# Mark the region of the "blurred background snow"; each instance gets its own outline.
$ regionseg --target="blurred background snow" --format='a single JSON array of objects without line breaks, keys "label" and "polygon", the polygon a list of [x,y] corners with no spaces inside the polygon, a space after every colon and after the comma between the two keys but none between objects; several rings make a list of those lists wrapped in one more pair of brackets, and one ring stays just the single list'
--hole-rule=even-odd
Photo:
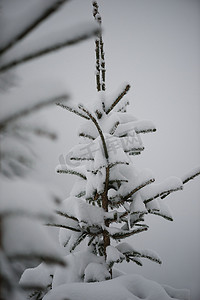
[{"label": "blurred background snow", "polygon": [[[115,0],[98,0],[103,21],[103,36],[105,44],[106,64],[107,96],[111,97],[115,95],[122,83],[129,82],[132,87],[127,96],[131,104],[129,110],[139,118],[152,120],[156,125],[157,129],[156,133],[142,136],[146,149],[141,155],[132,159],[137,167],[152,169],[158,182],[171,175],[182,176],[191,169],[200,164],[200,141],[199,137],[200,119],[200,55],[200,2],[196,0],[170,0],[166,1],[162,0],[127,0],[123,1]],[[191,289],[192,300],[198,300],[200,295],[199,281],[200,277],[200,243],[199,239],[200,217],[200,207],[199,200],[200,190],[199,178],[183,186],[185,190],[171,195],[164,200],[171,210],[174,219],[171,223],[155,216],[149,216],[149,222],[150,228],[147,232],[135,237],[130,238],[131,243],[139,248],[147,248],[155,250],[164,261],[161,266],[145,261],[142,268],[130,263],[120,265],[121,269],[129,273],[141,274],[158,282],[168,284],[177,288],[187,288]],[[53,90],[58,91],[60,86],[68,91],[73,101],[85,103],[97,98],[95,78],[95,56],[93,39],[89,39],[78,45],[72,46],[28,63],[16,68],[16,85],[8,90],[5,95],[7,103],[12,103],[22,90],[31,97]],[[65,155],[78,141],[77,130],[81,123],[79,118],[56,106],[47,108],[35,115],[36,119],[45,124],[50,124],[51,128],[59,134],[59,140],[55,142],[41,139],[36,146],[37,150],[40,154],[33,171],[36,180],[44,183],[49,181],[56,185],[68,196],[74,180],[73,176],[57,175],[54,170],[59,163],[59,155]],[[46,21],[31,34],[27,39],[36,39],[48,35],[52,35],[52,40],[58,30],[66,26],[70,27],[82,21],[92,20],[92,6],[89,0],[75,0],[70,2],[51,18]],[[20,0],[16,6],[13,1],[7,1],[7,5],[11,5],[13,10],[20,12],[26,1]],[[37,85],[37,90],[32,87]]]}]

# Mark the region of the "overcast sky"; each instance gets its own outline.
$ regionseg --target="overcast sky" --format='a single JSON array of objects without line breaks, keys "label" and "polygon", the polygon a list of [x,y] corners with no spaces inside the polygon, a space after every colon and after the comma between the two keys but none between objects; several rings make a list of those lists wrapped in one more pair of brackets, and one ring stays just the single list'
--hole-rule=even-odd
[{"label": "overcast sky", "polygon": [[[156,124],[157,133],[142,136],[146,149],[142,155],[133,159],[137,167],[153,169],[158,182],[171,175],[180,176],[200,164],[200,140],[199,136],[200,118],[200,0],[98,0],[103,21],[103,36],[105,44],[106,62],[106,84],[108,97],[115,96],[124,82],[130,83],[131,89],[127,97],[131,103],[129,111],[139,118],[152,120]],[[200,181],[199,177],[193,182],[188,183],[183,192],[177,192],[168,197],[163,201],[169,206],[175,221],[169,222],[152,215],[149,219],[150,231],[130,239],[136,248],[149,248],[155,250],[161,257],[163,261],[162,267],[146,261],[141,269],[132,263],[121,265],[122,269],[130,273],[135,272],[162,283],[168,284],[178,288],[190,288],[192,292],[192,300],[198,300],[200,296],[200,243],[199,239],[200,219]],[[93,101],[98,96],[96,91],[95,76],[95,63],[94,40],[90,39],[82,43],[23,65],[16,70],[19,77],[19,87],[34,95],[34,91],[26,88],[33,82],[39,82],[38,91],[46,89],[53,84],[57,89],[57,82],[63,83],[67,88],[75,102]],[[40,179],[49,180],[57,184],[68,196],[73,180],[70,176],[55,175],[54,169],[58,163],[59,154],[66,154],[77,141],[76,133],[81,121],[78,117],[56,107],[38,115],[61,135],[57,145],[42,141],[38,147],[43,158],[38,165]],[[85,0],[75,0],[70,2],[58,13],[34,32],[30,38],[38,37],[48,33],[53,35],[65,24],[72,25],[82,21],[92,20],[92,10],[91,1]],[[16,90],[12,88],[8,97],[13,97]],[[20,6],[13,7],[20,10]]]}]

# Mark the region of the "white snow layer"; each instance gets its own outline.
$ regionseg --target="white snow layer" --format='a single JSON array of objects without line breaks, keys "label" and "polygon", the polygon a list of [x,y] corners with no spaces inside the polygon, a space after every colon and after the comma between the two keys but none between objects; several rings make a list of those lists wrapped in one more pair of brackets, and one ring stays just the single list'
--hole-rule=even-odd
[{"label": "white snow layer", "polygon": [[77,283],[63,284],[54,288],[46,294],[43,300],[63,300],[67,299],[74,300],[113,300],[137,300],[141,299],[152,300],[168,300],[172,299],[177,300],[189,300],[189,290],[177,290],[164,285],[163,286],[155,282],[138,275],[128,275],[120,276],[111,280],[101,282],[87,283]]},{"label": "white snow layer", "polygon": [[66,264],[66,268],[60,267],[56,267],[52,284],[53,289],[64,284],[71,284],[75,282],[90,281],[101,281],[105,280],[111,277],[104,263],[104,257],[99,257],[88,251],[81,251],[73,254],[70,254],[64,257],[64,260]]},{"label": "white snow layer", "polygon": [[91,205],[85,202],[83,199],[74,197],[70,197],[65,200],[64,199],[63,205],[64,211],[62,211],[66,213],[70,216],[75,216],[79,221],[80,222],[87,223],[88,225],[92,225],[96,224],[99,225],[103,225],[104,223],[104,211],[102,208]]},{"label": "white snow layer", "polygon": [[24,286],[30,286],[38,288],[46,288],[52,281],[52,276],[54,272],[55,266],[50,266],[44,263],[41,263],[41,264],[34,268],[26,269],[22,275],[20,281],[20,285]]}]

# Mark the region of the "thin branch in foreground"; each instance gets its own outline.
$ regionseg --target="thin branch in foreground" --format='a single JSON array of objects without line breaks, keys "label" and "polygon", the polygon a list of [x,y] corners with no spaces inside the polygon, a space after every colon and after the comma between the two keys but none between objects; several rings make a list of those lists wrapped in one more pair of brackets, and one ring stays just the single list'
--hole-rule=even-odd
[{"label": "thin branch in foreground", "polygon": [[32,21],[32,23],[28,24],[27,27],[23,28],[13,39],[7,42],[7,44],[2,47],[0,47],[0,55],[1,55],[16,44],[18,42],[22,39],[33,30],[41,23],[50,16],[58,10],[64,3],[70,1],[68,0],[59,0],[54,3],[50,5],[47,9],[41,12],[40,13],[35,20]]},{"label": "thin branch in foreground", "polygon": [[49,53],[60,49],[64,47],[73,45],[82,41],[98,33],[99,31],[99,29],[98,28],[94,28],[89,31],[77,34],[76,36],[69,38],[64,39],[66,40],[61,41],[49,46],[45,47],[45,46],[42,48],[33,52],[28,53],[21,57],[14,59],[7,63],[1,65],[0,68],[0,72],[3,72],[8,70],[16,66],[31,60],[42,56]]},{"label": "thin branch in foreground", "polygon": [[63,94],[49,99],[44,101],[39,101],[38,103],[31,105],[28,107],[24,109],[9,116],[0,122],[0,131],[6,127],[6,126],[15,121],[23,117],[41,109],[46,106],[50,105],[56,102],[57,101],[65,101],[69,99],[69,96],[65,94]]}]

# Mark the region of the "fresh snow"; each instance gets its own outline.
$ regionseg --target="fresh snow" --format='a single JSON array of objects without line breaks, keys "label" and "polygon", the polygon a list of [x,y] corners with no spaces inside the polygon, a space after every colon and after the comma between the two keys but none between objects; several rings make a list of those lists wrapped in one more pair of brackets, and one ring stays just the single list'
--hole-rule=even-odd
[{"label": "fresh snow", "polygon": [[[93,281],[98,280],[96,281],[104,280],[109,277],[107,270],[104,264],[104,257],[98,257],[92,253],[88,251],[81,251],[65,256],[64,258],[65,264],[66,262],[66,267],[59,267],[61,266],[56,267],[52,284],[53,289],[64,284],[71,284],[75,282],[81,282],[87,279],[90,281],[93,279]],[[98,263],[99,267],[96,267]]]},{"label": "fresh snow", "polygon": [[29,287],[29,286],[42,289],[46,288],[52,281],[52,277],[54,273],[55,266],[51,266],[46,264],[47,263],[42,263],[37,266],[38,267],[26,269],[22,275],[20,279],[20,285],[26,287],[26,286]]},{"label": "fresh snow", "polygon": [[63,208],[63,212],[65,212],[70,216],[75,216],[81,223],[89,225],[99,225],[103,224],[104,218],[104,211],[102,208],[91,205],[85,202],[83,199],[74,197],[70,197],[65,200],[64,199],[62,210]]},{"label": "fresh snow", "polygon": [[101,282],[87,283],[78,283],[62,284],[56,287],[52,290],[47,293],[43,300],[63,300],[67,299],[74,300],[105,300],[137,300],[141,299],[152,300],[171,300],[169,299],[178,300],[189,300],[189,294],[188,290],[178,290],[161,285],[155,282],[138,275],[124,275],[113,279]]}]

